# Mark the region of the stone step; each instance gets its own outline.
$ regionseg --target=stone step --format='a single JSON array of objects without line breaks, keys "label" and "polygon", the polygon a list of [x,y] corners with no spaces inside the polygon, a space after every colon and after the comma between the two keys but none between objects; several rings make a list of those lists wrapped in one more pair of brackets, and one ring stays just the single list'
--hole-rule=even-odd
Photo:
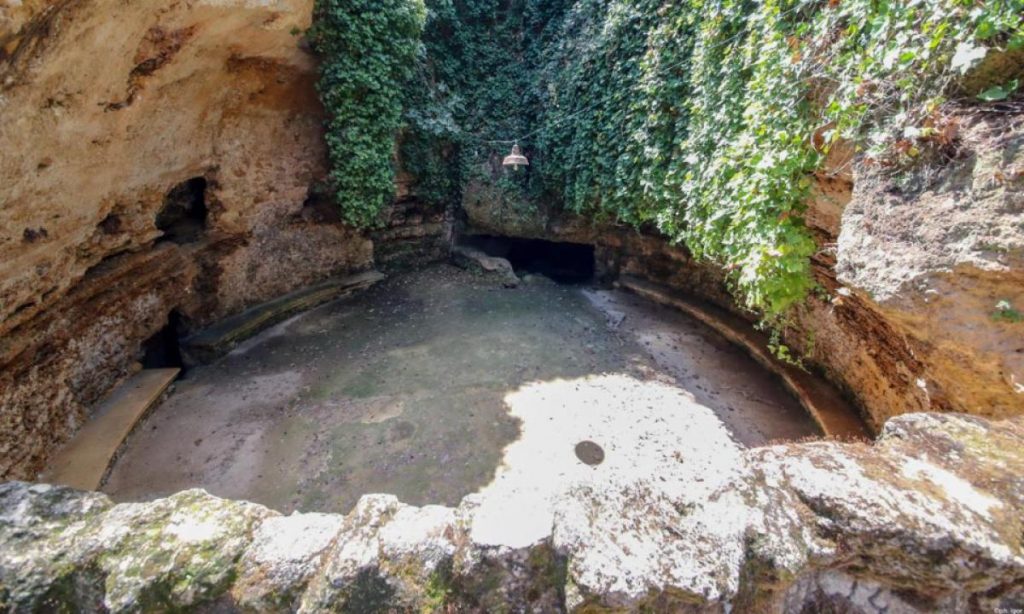
[{"label": "stone step", "polygon": [[769,349],[769,340],[767,335],[753,328],[748,321],[719,307],[704,302],[651,282],[631,276],[622,276],[615,285],[658,303],[680,310],[715,330],[731,342],[743,348],[758,362],[781,378],[782,382],[814,419],[828,438],[866,440],[870,435],[869,430],[854,407],[830,384],[797,367],[776,358]]},{"label": "stone step", "polygon": [[95,409],[89,420],[55,457],[47,471],[40,477],[43,482],[64,485],[83,490],[96,490],[100,487],[122,444],[138,422],[157,401],[181,370],[177,368],[149,369],[140,371],[116,388]]},{"label": "stone step", "polygon": [[250,308],[236,315],[227,318],[182,340],[182,349],[189,362],[208,363],[222,356],[246,339],[294,314],[369,287],[385,278],[384,274],[371,270],[357,275],[334,279],[290,293]]}]

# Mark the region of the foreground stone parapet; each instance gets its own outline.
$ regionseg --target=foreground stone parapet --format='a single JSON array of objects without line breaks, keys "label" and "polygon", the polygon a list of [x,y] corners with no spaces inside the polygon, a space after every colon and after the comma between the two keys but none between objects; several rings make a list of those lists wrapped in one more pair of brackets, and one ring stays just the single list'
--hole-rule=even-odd
[{"label": "foreground stone parapet", "polygon": [[219,611],[723,611],[961,612],[1020,607],[1024,604],[1024,425],[1020,419],[998,422],[958,415],[912,414],[891,420],[875,445],[815,441],[746,451],[731,479],[709,496],[689,497],[661,476],[624,483],[579,484],[560,494],[550,535],[524,548],[476,543],[471,529],[478,502],[470,496],[458,508],[409,506],[388,495],[366,495],[348,516],[321,514],[282,515],[255,504],[223,500],[194,489],[154,502],[113,505],[104,495],[14,481],[0,486],[0,608],[10,611],[143,611],[210,606]]}]

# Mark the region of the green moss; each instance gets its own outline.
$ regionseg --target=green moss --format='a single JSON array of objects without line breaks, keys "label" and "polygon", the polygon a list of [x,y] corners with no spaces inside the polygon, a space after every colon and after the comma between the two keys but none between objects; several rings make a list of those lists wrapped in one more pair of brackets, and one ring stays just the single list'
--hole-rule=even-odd
[{"label": "green moss", "polygon": [[1009,301],[1002,300],[997,303],[995,311],[990,315],[994,321],[1006,323],[1017,323],[1024,322],[1024,315],[1018,310],[1013,307]]},{"label": "green moss", "polygon": [[502,589],[509,574],[498,562],[485,558],[478,563],[471,574],[454,578],[449,593],[449,600],[471,611],[482,611],[499,613],[510,612],[512,609]]},{"label": "green moss", "polygon": [[[216,502],[203,494],[189,492],[180,494],[161,502],[160,506],[149,511],[149,516],[133,519],[125,539],[106,551],[100,559],[100,566],[109,573],[106,579],[106,592],[112,602],[128,601],[137,603],[146,610],[172,611],[217,599],[228,591],[237,577],[237,564],[242,552],[243,538],[249,536],[256,518],[234,503]],[[185,541],[168,531],[174,518],[187,519],[189,523],[211,522],[219,526],[217,533],[202,541]]]},{"label": "green moss", "polygon": [[787,587],[794,578],[794,573],[776,565],[767,550],[764,536],[751,534],[746,536],[744,562],[740,570],[739,588],[734,603],[735,607],[740,611],[762,611],[770,605],[776,590]]},{"label": "green moss", "polygon": [[317,0],[314,10],[314,24],[308,35],[313,47],[322,57],[318,90],[329,116],[325,138],[331,163],[330,183],[344,220],[358,227],[378,226],[380,212],[393,200],[395,174],[391,164],[396,134],[401,125],[402,87],[409,78],[420,48],[420,37],[426,13],[422,0]]},{"label": "green moss", "polygon": [[451,559],[446,559],[430,574],[424,591],[425,595],[422,609],[423,613],[441,612],[448,603],[454,590],[452,583],[453,576]]},{"label": "green moss", "polygon": [[536,601],[551,593],[556,594],[558,603],[565,603],[565,590],[568,573],[568,560],[548,544],[544,543],[531,549],[527,561],[527,567],[530,580],[527,595],[528,601]]}]

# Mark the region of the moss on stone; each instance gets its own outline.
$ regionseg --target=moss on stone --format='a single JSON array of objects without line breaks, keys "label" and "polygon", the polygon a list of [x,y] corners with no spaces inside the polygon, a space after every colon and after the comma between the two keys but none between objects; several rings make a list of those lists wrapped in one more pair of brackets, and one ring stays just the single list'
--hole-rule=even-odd
[{"label": "moss on stone", "polygon": [[558,602],[565,603],[565,589],[568,573],[568,561],[566,557],[559,554],[550,544],[544,543],[531,549],[527,559],[527,571],[529,579],[529,585],[527,589],[527,600],[536,601],[553,592],[557,595]]},{"label": "moss on stone", "polygon": [[431,572],[424,590],[424,601],[421,607],[421,612],[441,612],[449,602],[450,596],[454,589],[452,584],[453,576],[452,563],[451,559],[446,559]]}]

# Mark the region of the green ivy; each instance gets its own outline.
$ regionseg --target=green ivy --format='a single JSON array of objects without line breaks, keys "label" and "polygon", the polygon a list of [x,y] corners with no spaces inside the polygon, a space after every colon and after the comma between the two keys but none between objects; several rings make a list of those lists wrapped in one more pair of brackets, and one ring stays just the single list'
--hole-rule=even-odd
[{"label": "green ivy", "polygon": [[395,178],[392,162],[396,133],[402,124],[402,88],[410,78],[422,45],[420,41],[427,12],[422,0],[317,0],[314,10],[314,24],[308,35],[313,47],[322,57],[318,89],[328,115],[325,137],[331,166],[330,183],[345,220],[358,228],[378,224],[380,211],[393,200]]},{"label": "green ivy", "polygon": [[723,264],[744,303],[771,319],[779,318],[814,287],[810,259],[818,247],[802,221],[812,177],[832,145],[844,138],[876,164],[899,165],[945,139],[940,108],[960,77],[994,49],[1020,48],[1024,1],[915,0],[911,1],[851,0],[579,0],[557,26],[559,33],[545,53],[536,88],[542,93],[540,129],[535,147],[545,152],[540,172],[549,192],[562,194],[567,207],[582,214],[607,215],[637,225],[650,223],[700,257]]},{"label": "green ivy", "polygon": [[[1020,95],[1011,78],[974,93],[958,91],[961,78],[991,53],[1024,47],[1024,0],[476,0],[426,0],[427,11],[410,0],[373,3],[319,0],[313,40],[325,59],[320,91],[332,118],[328,138],[337,193],[348,221],[368,224],[391,195],[393,135],[401,126],[400,154],[423,199],[440,203],[456,202],[469,182],[483,182],[528,202],[558,206],[589,216],[656,228],[700,257],[722,264],[744,304],[775,322],[814,287],[810,262],[817,246],[802,220],[813,176],[835,143],[850,142],[868,163],[898,168],[955,139],[944,119],[943,104],[952,95],[976,102]],[[498,162],[510,145],[499,141],[518,137],[532,163],[527,172],[502,174]]]}]

